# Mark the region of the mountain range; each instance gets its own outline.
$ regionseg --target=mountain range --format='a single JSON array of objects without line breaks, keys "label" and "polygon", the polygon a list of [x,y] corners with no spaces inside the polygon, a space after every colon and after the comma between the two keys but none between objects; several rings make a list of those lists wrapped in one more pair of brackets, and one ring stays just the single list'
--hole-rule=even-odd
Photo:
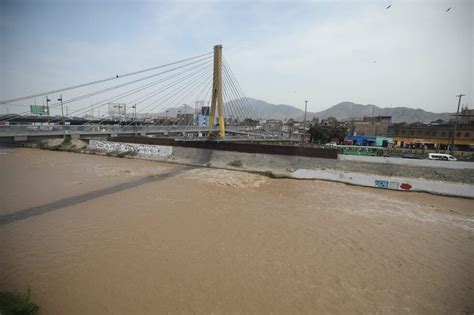
[{"label": "mountain range", "polygon": [[[437,113],[429,112],[424,110],[405,107],[395,107],[383,108],[372,104],[365,105],[348,102],[342,102],[325,110],[318,112],[307,112],[307,120],[311,120],[314,117],[322,119],[333,117],[339,120],[346,120],[362,118],[365,116],[392,116],[392,123],[399,123],[404,122],[408,123],[421,122],[429,122],[441,119],[447,121],[450,117],[451,113]],[[258,118],[265,119],[271,119],[286,120],[291,118],[300,121],[304,119],[304,111],[291,105],[279,104],[274,104],[248,97],[244,100],[232,101],[224,105],[224,110],[227,115],[240,116],[236,111],[234,114],[235,108],[243,103],[249,104]],[[168,108],[167,113],[163,112],[159,114],[162,116],[175,117],[178,112],[185,113],[194,113],[195,110],[192,106],[186,105],[174,108]]]},{"label": "mountain range", "polygon": [[[391,116],[393,124],[403,122],[409,123],[420,122],[430,122],[440,119],[445,120],[449,120],[451,113],[437,113],[429,112],[424,110],[404,107],[382,108],[378,106],[369,104],[365,105],[348,102],[342,102],[325,110],[318,112],[307,112],[307,121],[315,117],[322,119],[333,117],[339,120],[347,120],[361,118],[365,116]],[[268,103],[264,101],[251,98],[248,97],[246,100],[251,106],[259,118],[266,119],[276,119],[283,120],[292,118],[298,120],[304,119],[304,111],[293,106],[289,105]]]}]

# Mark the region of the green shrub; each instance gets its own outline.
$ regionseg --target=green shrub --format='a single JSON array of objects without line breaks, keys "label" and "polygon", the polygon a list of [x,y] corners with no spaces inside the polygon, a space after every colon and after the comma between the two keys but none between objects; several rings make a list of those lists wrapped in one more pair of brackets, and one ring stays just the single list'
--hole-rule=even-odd
[{"label": "green shrub", "polygon": [[30,290],[28,289],[26,293],[16,292],[0,292],[0,314],[5,315],[24,315],[37,314],[39,309],[38,305],[30,301]]}]

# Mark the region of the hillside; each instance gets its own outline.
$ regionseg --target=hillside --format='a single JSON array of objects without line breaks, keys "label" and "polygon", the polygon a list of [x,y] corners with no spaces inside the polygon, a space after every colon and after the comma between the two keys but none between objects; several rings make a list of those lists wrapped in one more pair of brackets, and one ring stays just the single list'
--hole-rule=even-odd
[{"label": "hillside", "polygon": [[[361,118],[365,116],[392,116],[392,122],[396,123],[401,122],[413,123],[414,122],[430,122],[438,119],[449,120],[450,113],[436,113],[430,112],[420,109],[416,109],[404,107],[382,108],[375,105],[367,105],[357,104],[350,102],[342,102],[322,111],[316,113],[312,112],[307,112],[307,119],[311,119],[315,117],[322,119],[332,117],[334,117],[339,120],[345,120],[357,118]],[[258,100],[251,98],[246,99],[252,106],[258,117],[265,119],[280,119],[282,120],[292,118],[302,120],[304,116],[304,111],[289,105],[277,105]]]}]

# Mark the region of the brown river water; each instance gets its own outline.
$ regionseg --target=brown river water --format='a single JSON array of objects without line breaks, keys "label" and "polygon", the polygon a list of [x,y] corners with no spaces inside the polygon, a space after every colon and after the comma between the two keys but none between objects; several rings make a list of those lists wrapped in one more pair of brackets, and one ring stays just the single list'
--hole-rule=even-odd
[{"label": "brown river water", "polygon": [[425,313],[469,313],[474,311],[474,200],[356,187],[338,183],[269,178],[249,173],[175,165],[148,161],[28,149],[11,149],[0,155],[0,290],[32,290],[32,300],[40,306],[41,314],[69,314],[230,313]]}]

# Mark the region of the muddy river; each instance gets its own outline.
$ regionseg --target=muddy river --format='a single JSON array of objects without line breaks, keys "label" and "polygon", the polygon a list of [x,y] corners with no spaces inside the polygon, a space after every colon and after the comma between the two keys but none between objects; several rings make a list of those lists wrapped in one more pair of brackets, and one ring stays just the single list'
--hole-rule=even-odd
[{"label": "muddy river", "polygon": [[461,313],[474,311],[474,200],[356,187],[332,182],[274,179],[247,173],[176,165],[155,162],[30,149],[8,149],[0,155],[0,290],[31,290],[33,300],[40,306],[42,314],[249,313]]}]

